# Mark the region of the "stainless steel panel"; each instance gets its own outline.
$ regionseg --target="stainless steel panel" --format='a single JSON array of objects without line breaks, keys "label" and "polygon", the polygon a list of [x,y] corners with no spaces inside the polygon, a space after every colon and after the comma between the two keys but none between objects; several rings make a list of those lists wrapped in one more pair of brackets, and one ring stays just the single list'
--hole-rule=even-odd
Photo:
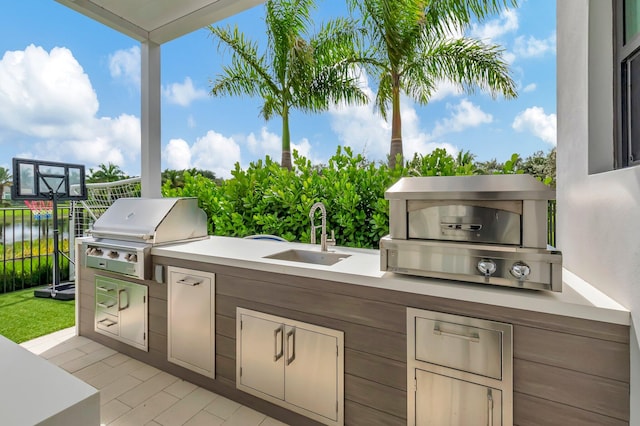
[{"label": "stainless steel panel", "polygon": [[124,341],[134,346],[147,350],[147,320],[148,316],[147,311],[147,298],[148,290],[147,286],[140,284],[128,282],[120,282],[117,297],[117,304],[119,312],[120,322],[120,338]]},{"label": "stainless steel panel", "polygon": [[[510,324],[426,310],[407,308],[407,425],[485,425],[490,424],[512,426],[513,422],[513,328]],[[489,346],[496,348],[496,336],[498,332],[500,348],[490,353],[480,354],[468,350],[464,345],[471,345],[490,340]],[[478,374],[467,370],[496,371],[499,365],[500,374]],[[441,360],[447,354],[455,360],[451,362]],[[494,367],[482,367],[483,362]],[[484,361],[472,359],[480,356]],[[435,328],[436,337],[431,336]],[[486,337],[484,331],[490,332]],[[424,359],[440,363],[428,362]]]},{"label": "stainless steel panel", "polygon": [[117,279],[96,275],[95,280],[95,331],[109,336],[142,350],[148,351],[148,306],[147,299],[148,289],[145,285]]},{"label": "stainless steel panel", "polygon": [[474,205],[451,204],[447,205],[430,206],[408,212],[408,238],[490,243],[517,245],[521,245],[521,215],[509,211]]},{"label": "stainless steel panel", "polygon": [[198,206],[197,198],[119,198],[97,219],[90,233],[97,238],[112,238],[130,241],[147,241],[153,244],[157,244],[203,237],[207,237],[207,221],[206,214]]},{"label": "stainless steel panel", "polygon": [[493,175],[459,176],[409,177],[402,178],[385,192],[385,198],[391,200],[550,200],[555,199],[555,192],[532,176],[525,174],[517,175]]},{"label": "stainless steel panel", "polygon": [[503,424],[502,413],[502,393],[499,389],[495,389],[418,369],[415,370],[416,389],[415,426],[443,426],[447,425],[472,426],[497,426]]},{"label": "stainless steel panel", "polygon": [[[285,331],[285,363],[287,364],[285,372],[285,399],[290,403],[318,414],[333,421],[337,421],[337,393],[336,378],[338,373],[337,338],[318,332],[311,331],[301,327],[294,327],[286,326]],[[313,383],[313,392],[309,391],[309,383]]]},{"label": "stainless steel panel", "polygon": [[237,354],[241,368],[237,383],[266,395],[279,399],[284,401],[285,393],[284,370],[285,366],[282,351],[284,343],[284,323],[276,322],[246,314],[241,314],[238,319],[241,325],[240,342],[240,350]]},{"label": "stainless steel panel", "polygon": [[168,294],[168,360],[182,366],[209,377],[215,378],[215,275],[173,267],[169,267],[168,272],[169,279]]},{"label": "stainless steel panel", "polygon": [[236,385],[238,389],[305,416],[323,424],[338,426],[344,425],[344,333],[302,322],[237,307],[236,314],[236,352],[237,356],[236,371]]},{"label": "stainless steel panel", "polygon": [[[454,280],[523,288],[562,291],[561,262],[562,257],[560,251],[514,246],[482,245],[469,243],[441,242],[422,240],[397,240],[385,237],[380,240],[381,260],[381,269],[399,273]],[[528,275],[522,278],[517,277],[512,270],[515,265],[527,265]],[[479,267],[482,262],[491,262],[495,268],[488,276]]]},{"label": "stainless steel panel", "polygon": [[438,320],[416,317],[415,331],[415,359],[422,361],[498,379],[502,379],[502,333],[498,331],[485,329],[468,325],[469,319],[461,317],[460,322],[455,323]]}]

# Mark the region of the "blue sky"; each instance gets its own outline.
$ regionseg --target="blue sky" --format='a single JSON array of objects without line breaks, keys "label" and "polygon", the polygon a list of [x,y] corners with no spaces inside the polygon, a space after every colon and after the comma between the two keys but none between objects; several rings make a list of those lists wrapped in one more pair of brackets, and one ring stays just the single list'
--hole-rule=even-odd
[{"label": "blue sky", "polygon": [[[13,156],[84,164],[88,169],[111,161],[132,176],[140,173],[140,70],[139,43],[52,0],[7,2],[0,17],[0,166],[10,168]],[[469,35],[502,44],[520,95],[516,100],[493,99],[485,94],[468,95],[459,93],[444,82],[427,106],[420,106],[406,98],[402,102],[404,154],[427,153],[437,147],[446,147],[451,153],[470,150],[480,160],[507,160],[515,151],[524,157],[538,150],[546,152],[556,145],[555,0],[520,0],[520,6],[471,28]],[[198,168],[212,170],[220,177],[227,177],[237,161],[243,166],[267,155],[280,159],[281,122],[277,116],[267,123],[259,115],[259,99],[209,96],[210,85],[230,58],[229,54],[221,54],[207,30],[201,29],[162,46],[162,169]],[[336,107],[325,113],[311,115],[294,112],[291,118],[291,138],[293,147],[315,162],[326,162],[339,145],[348,145],[371,160],[384,160],[388,152],[390,125],[377,115],[371,105],[362,107]],[[236,24],[251,40],[264,41],[263,7],[259,6],[217,24]],[[338,0],[318,0],[317,22],[346,10]],[[376,84],[365,77],[363,83],[373,96]]]}]

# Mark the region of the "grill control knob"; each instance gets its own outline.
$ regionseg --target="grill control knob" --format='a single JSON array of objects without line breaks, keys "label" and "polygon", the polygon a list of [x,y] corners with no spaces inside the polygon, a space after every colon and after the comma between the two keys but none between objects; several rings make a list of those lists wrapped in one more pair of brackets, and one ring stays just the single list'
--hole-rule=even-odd
[{"label": "grill control knob", "polygon": [[516,262],[511,266],[511,270],[510,271],[513,276],[519,280],[523,280],[527,278],[531,272],[530,268],[526,263],[522,262]]},{"label": "grill control knob", "polygon": [[119,257],[119,253],[116,251],[113,250],[108,253],[108,257],[114,259]]},{"label": "grill control knob", "polygon": [[477,268],[485,277],[489,277],[493,274],[494,274],[497,268],[496,264],[493,260],[489,259],[481,259],[477,264]]},{"label": "grill control knob", "polygon": [[127,259],[131,262],[137,262],[137,255],[135,254],[130,254],[129,258]]}]

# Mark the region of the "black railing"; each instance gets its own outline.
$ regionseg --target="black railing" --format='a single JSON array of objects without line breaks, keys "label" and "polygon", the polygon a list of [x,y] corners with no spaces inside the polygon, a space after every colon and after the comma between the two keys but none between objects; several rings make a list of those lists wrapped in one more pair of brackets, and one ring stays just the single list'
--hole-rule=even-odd
[{"label": "black railing", "polygon": [[[27,288],[51,284],[53,280],[52,264],[53,260],[53,221],[49,218],[36,219],[30,210],[23,208],[2,208],[0,214],[0,293],[4,293]],[[70,225],[70,207],[63,206],[58,208],[59,249],[69,257],[72,244],[69,233]],[[70,273],[69,261],[63,256],[59,256],[61,279],[68,280]]]}]

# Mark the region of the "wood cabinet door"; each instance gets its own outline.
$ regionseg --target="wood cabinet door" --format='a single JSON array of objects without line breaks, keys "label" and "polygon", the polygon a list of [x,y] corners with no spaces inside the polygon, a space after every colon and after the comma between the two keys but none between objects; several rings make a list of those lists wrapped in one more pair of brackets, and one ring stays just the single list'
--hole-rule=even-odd
[{"label": "wood cabinet door", "polygon": [[317,414],[332,421],[336,421],[338,414],[338,342],[336,337],[310,330],[300,326],[294,327],[287,325],[285,329],[285,400],[294,405]]},{"label": "wood cabinet door", "polygon": [[239,380],[241,384],[262,393],[284,401],[284,351],[283,344],[284,324],[260,318],[245,314],[241,314],[240,318],[241,322],[240,338],[240,352],[237,356],[237,360],[240,364]]}]

